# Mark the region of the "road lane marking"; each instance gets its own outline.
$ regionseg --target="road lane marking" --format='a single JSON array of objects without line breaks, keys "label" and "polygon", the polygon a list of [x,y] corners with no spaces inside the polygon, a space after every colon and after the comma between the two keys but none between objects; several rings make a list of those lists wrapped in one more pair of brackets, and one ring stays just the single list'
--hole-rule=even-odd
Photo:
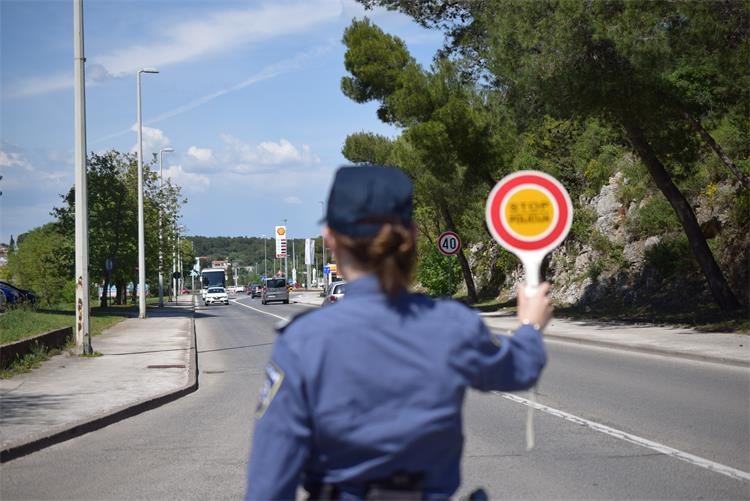
[{"label": "road lane marking", "polygon": [[512,394],[501,392],[493,392],[499,396],[546,413],[589,428],[636,445],[642,446],[666,455],[717,473],[739,480],[750,481],[750,473],[745,472],[686,452],[675,449],[663,444],[656,442],[598,423],[546,406]]},{"label": "road lane marking", "polygon": [[288,318],[273,314],[253,307],[240,302],[236,299],[233,299],[232,302],[235,302],[234,303],[253,310],[279,319],[284,321],[288,321],[289,319]]}]

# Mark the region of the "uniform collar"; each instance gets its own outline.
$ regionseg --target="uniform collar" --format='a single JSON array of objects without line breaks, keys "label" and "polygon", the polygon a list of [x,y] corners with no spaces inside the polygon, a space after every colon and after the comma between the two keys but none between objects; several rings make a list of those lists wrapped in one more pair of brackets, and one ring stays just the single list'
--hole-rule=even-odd
[{"label": "uniform collar", "polygon": [[373,273],[362,276],[353,281],[347,283],[345,292],[346,296],[363,295],[378,294],[382,294],[383,292],[377,277],[378,276]]}]

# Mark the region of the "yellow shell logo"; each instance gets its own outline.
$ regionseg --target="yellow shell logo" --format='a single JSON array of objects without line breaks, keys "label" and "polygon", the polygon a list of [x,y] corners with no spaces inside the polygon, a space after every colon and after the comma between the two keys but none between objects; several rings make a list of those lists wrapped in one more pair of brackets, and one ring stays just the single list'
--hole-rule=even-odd
[{"label": "yellow shell logo", "polygon": [[287,232],[286,231],[284,227],[278,227],[277,230],[277,234],[279,235],[283,235]]}]

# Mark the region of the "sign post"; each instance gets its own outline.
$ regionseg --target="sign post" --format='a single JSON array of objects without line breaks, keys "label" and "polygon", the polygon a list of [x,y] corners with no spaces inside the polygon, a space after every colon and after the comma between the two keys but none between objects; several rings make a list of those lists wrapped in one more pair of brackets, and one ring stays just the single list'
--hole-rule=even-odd
[{"label": "sign post", "polygon": [[[544,257],[564,240],[571,227],[573,212],[572,202],[569,195],[562,184],[550,175],[536,171],[525,170],[513,173],[500,180],[491,191],[487,200],[485,213],[487,226],[494,239],[504,248],[517,256],[524,266],[526,281],[525,294],[529,297],[533,295],[539,285],[541,264]],[[529,406],[526,431],[527,437],[527,450],[533,449],[534,443],[533,420],[533,406]],[[530,400],[535,404],[535,393],[533,387],[530,391]]]},{"label": "sign post", "polygon": [[459,236],[455,232],[449,231],[445,231],[439,235],[437,243],[439,252],[446,256],[448,265],[448,282],[449,296],[452,296],[452,276],[451,257],[457,254],[461,248],[461,241]]}]

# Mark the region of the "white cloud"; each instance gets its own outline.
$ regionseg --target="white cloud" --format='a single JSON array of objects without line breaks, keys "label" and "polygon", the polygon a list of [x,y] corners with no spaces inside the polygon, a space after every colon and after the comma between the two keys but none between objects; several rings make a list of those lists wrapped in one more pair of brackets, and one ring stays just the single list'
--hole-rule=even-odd
[{"label": "white cloud", "polygon": [[190,146],[187,152],[188,155],[193,158],[200,163],[211,163],[214,159],[212,150],[207,148],[200,148],[196,146]]},{"label": "white cloud", "polygon": [[284,198],[284,203],[289,204],[302,204],[302,200],[298,197],[296,196],[288,196]]},{"label": "white cloud", "polygon": [[[142,126],[142,136],[143,158],[144,163],[148,162],[154,154],[158,154],[162,148],[169,147],[171,143],[169,139],[162,130],[145,126]],[[131,152],[137,152],[138,148],[137,142],[131,149]],[[134,124],[131,128],[132,132],[137,130],[137,124]]]},{"label": "white cloud", "polygon": [[19,168],[27,172],[31,172],[34,170],[30,163],[19,153],[4,150],[0,150],[0,167],[4,168]]},{"label": "white cloud", "polygon": [[[0,173],[3,177],[0,186],[0,190],[8,192],[26,189],[66,189],[73,178],[73,169],[60,168],[60,163],[64,164],[67,162],[56,159],[54,155],[47,159],[38,159],[33,162],[29,160],[23,150],[8,143],[3,143],[0,149]],[[45,167],[39,168],[34,165],[39,161]]]},{"label": "white cloud", "polygon": [[301,166],[321,163],[319,156],[312,153],[310,147],[304,144],[299,147],[292,144],[289,140],[282,138],[277,142],[271,141],[264,141],[256,146],[248,144],[228,134],[220,134],[221,139],[230,147],[226,154],[226,159],[230,165],[234,164],[234,171],[240,173],[252,173],[256,171],[267,171],[269,166]]},{"label": "white cloud", "polygon": [[207,17],[171,25],[159,24],[165,35],[164,39],[157,42],[134,45],[91,59],[96,63],[101,64],[113,75],[131,74],[141,66],[165,66],[275,38],[305,31],[318,24],[338,17],[342,11],[341,3],[337,0],[306,0],[293,3],[268,2],[264,5],[247,9],[236,9],[217,12]]},{"label": "white cloud", "polygon": [[[178,23],[154,23],[155,39],[149,39],[148,34],[140,35],[143,42],[117,49],[105,54],[89,56],[90,61],[87,65],[87,84],[98,82],[115,77],[132,76],[139,68],[149,66],[161,67],[185,62],[286,36],[303,33],[324,22],[338,18],[344,12],[340,0],[300,0],[295,3],[269,1],[264,5],[248,8],[219,11],[210,15]],[[71,88],[73,84],[73,73],[66,72],[14,82],[10,85],[7,94],[10,98],[36,95]]]},{"label": "white cloud", "polygon": [[189,192],[203,192],[207,190],[210,185],[210,178],[205,175],[186,171],[181,165],[170,165],[168,168],[164,169],[163,174],[165,178],[171,179],[172,183],[180,187]]}]

